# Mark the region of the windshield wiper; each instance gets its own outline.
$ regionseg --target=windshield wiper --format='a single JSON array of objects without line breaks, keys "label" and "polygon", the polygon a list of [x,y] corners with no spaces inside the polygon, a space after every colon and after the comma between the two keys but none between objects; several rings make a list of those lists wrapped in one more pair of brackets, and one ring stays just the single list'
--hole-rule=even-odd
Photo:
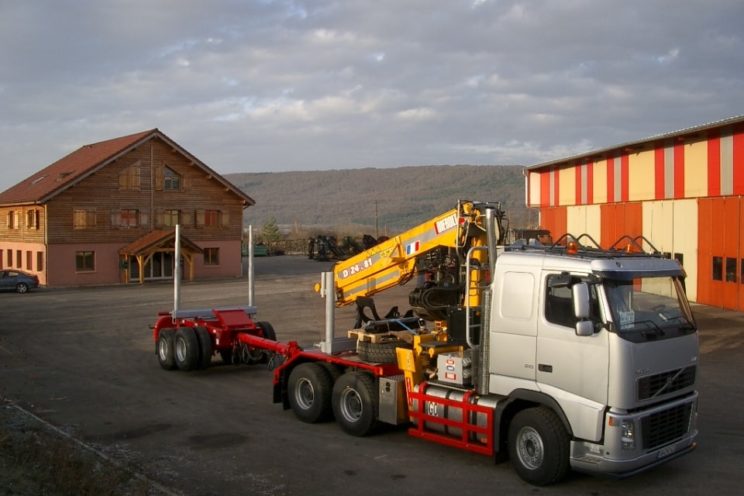
[{"label": "windshield wiper", "polygon": [[652,320],[644,320],[634,321],[632,325],[634,326],[642,324],[649,326],[649,329],[640,330],[638,331],[643,331],[650,330],[655,332],[656,336],[664,336],[665,334],[664,330],[657,324]]}]

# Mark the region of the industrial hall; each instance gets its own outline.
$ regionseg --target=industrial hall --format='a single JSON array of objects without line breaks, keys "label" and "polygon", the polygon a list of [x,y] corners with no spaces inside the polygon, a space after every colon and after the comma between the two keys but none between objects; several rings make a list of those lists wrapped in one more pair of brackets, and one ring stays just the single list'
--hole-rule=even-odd
[{"label": "industrial hall", "polygon": [[644,237],[660,252],[679,261],[687,272],[686,289],[690,301],[744,312],[744,200],[744,116],[737,116],[528,167],[525,172],[527,206],[539,209],[541,227],[551,230],[554,238],[568,232],[576,237],[586,233],[603,248],[610,248],[621,236]]}]

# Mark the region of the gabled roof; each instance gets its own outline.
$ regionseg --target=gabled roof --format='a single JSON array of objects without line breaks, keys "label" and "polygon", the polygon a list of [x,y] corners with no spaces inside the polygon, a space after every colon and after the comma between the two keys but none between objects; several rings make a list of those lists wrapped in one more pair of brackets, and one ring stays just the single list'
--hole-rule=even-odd
[{"label": "gabled roof", "polygon": [[254,205],[255,201],[235,186],[177,144],[158,129],[154,129],[134,134],[86,145],[55,162],[0,194],[0,205],[25,204],[42,204],[76,184],[128,152],[154,138],[159,138],[224,186],[228,190],[242,199],[246,205]]},{"label": "gabled roof", "polygon": [[[118,251],[123,255],[139,255],[146,254],[155,248],[161,247],[175,242],[175,230],[166,231],[162,230],[152,230]],[[183,247],[192,252],[201,253],[203,249],[181,234],[180,240]]]},{"label": "gabled roof", "polygon": [[615,153],[629,149],[634,149],[647,144],[663,140],[678,139],[683,139],[687,137],[693,137],[710,130],[736,125],[744,123],[744,115],[740,115],[708,123],[671,132],[659,134],[635,141],[620,144],[568,157],[542,163],[527,167],[526,171],[539,169],[569,162],[603,156]]}]

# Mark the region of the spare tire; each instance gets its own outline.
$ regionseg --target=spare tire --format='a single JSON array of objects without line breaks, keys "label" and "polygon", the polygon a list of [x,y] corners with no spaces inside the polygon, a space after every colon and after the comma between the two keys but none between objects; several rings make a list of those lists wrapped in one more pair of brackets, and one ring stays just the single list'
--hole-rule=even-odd
[{"label": "spare tire", "polygon": [[374,343],[361,340],[357,342],[357,352],[360,359],[367,362],[376,363],[397,363],[396,348],[404,348],[409,349],[412,347],[409,344],[401,340],[386,341],[378,343]]}]

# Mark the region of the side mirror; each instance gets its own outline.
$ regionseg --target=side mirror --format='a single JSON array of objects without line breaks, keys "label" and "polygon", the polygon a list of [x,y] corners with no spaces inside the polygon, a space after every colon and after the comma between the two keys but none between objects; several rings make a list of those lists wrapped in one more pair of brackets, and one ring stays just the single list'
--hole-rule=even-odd
[{"label": "side mirror", "polygon": [[577,321],[575,331],[577,336],[592,336],[594,333],[594,325],[592,321],[588,320]]},{"label": "side mirror", "polygon": [[581,283],[577,283],[572,286],[572,297],[574,308],[574,316],[579,320],[589,319],[590,315],[590,301],[588,284],[582,281]]},{"label": "side mirror", "polygon": [[590,336],[594,334],[594,323],[589,319],[590,315],[590,300],[588,284],[584,282],[577,283],[572,286],[572,297],[574,308],[574,313],[577,320],[575,330],[577,336]]}]

